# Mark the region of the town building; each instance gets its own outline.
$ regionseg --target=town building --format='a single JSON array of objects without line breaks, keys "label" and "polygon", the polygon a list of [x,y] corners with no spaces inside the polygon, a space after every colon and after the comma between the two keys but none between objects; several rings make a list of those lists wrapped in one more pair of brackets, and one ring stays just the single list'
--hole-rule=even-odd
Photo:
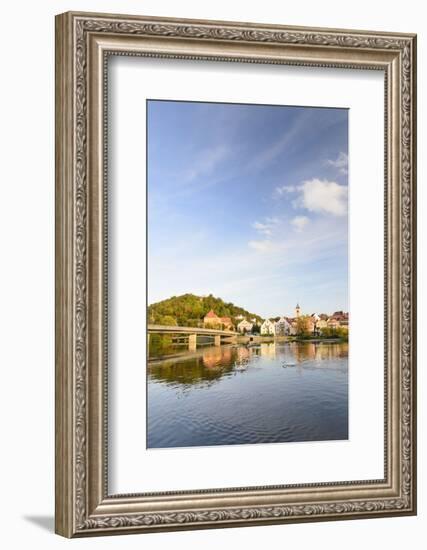
[{"label": "town building", "polygon": [[290,336],[295,336],[297,333],[297,323],[295,319],[295,318],[286,317],[286,319],[290,326],[289,333]]},{"label": "town building", "polygon": [[328,319],[327,324],[328,328],[335,329],[339,328],[340,326],[340,321],[332,317]]},{"label": "town building", "polygon": [[316,335],[317,335],[318,330],[317,329],[317,321],[316,321],[311,317],[308,319],[307,326],[309,334]]},{"label": "town building", "polygon": [[324,319],[320,318],[316,325],[318,330],[321,331],[329,326],[326,319]]},{"label": "town building", "polygon": [[347,331],[349,330],[349,322],[348,318],[341,321],[340,322],[340,328]]},{"label": "town building", "polygon": [[239,322],[237,326],[237,330],[242,333],[246,333],[251,332],[253,327],[253,323],[250,322],[245,319],[243,319],[243,320]]},{"label": "town building", "polygon": [[268,319],[267,319],[262,323],[261,328],[261,335],[274,335],[275,333],[275,326],[274,322],[273,322]]},{"label": "town building", "polygon": [[215,313],[212,309],[205,315],[203,322],[204,326],[206,327],[210,326],[214,326],[221,323],[220,319]]},{"label": "town building", "polygon": [[278,336],[286,336],[290,334],[291,330],[291,325],[285,317],[280,317],[280,319],[279,320],[275,322],[275,335]]},{"label": "town building", "polygon": [[229,330],[233,330],[234,328],[232,321],[230,317],[221,317],[217,316],[213,310],[211,310],[204,316],[203,323],[204,327],[209,328],[207,327],[214,328],[220,328],[224,327],[224,329]]},{"label": "town building", "polygon": [[233,322],[232,321],[230,317],[220,317],[220,321],[222,325],[223,325],[225,330],[234,330]]}]

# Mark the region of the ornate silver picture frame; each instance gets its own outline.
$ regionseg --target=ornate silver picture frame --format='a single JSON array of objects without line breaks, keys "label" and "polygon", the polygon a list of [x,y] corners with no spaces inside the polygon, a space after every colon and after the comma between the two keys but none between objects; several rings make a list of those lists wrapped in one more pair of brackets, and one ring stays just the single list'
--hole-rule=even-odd
[{"label": "ornate silver picture frame", "polygon": [[[407,515],[416,514],[416,99],[416,36],[411,34],[305,28],[230,22],[186,20],[69,12],[56,17],[56,510],[56,533],[66,537],[74,537],[156,531],[211,528]],[[312,483],[150,493],[110,494],[108,489],[107,264],[107,108],[108,88],[107,61],[110,56],[132,56],[243,63],[374,70],[384,73],[385,263],[384,467],[384,478],[359,481]]]}]

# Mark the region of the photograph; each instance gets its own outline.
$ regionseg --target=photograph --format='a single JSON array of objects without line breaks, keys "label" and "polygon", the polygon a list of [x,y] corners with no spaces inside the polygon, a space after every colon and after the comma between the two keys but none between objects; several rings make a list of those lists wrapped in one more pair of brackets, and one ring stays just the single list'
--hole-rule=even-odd
[{"label": "photograph", "polygon": [[348,279],[349,111],[345,108],[147,99],[147,442],[147,449],[349,440],[349,346],[350,324]]}]

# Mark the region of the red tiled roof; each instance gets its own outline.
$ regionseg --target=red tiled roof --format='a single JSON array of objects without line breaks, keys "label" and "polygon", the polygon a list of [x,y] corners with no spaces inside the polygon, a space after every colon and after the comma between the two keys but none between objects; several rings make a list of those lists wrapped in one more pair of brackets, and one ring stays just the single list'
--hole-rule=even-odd
[{"label": "red tiled roof", "polygon": [[231,324],[231,318],[229,317],[222,317],[220,318],[222,322],[230,322]]},{"label": "red tiled roof", "polygon": [[340,311],[336,311],[331,317],[338,320],[344,320],[348,319],[349,316],[347,312]]},{"label": "red tiled roof", "polygon": [[335,313],[331,318],[339,321],[343,320],[347,320],[347,316],[343,314],[339,314]]},{"label": "red tiled roof", "polygon": [[205,315],[205,318],[218,318],[218,316],[213,312],[215,311],[211,310]]}]

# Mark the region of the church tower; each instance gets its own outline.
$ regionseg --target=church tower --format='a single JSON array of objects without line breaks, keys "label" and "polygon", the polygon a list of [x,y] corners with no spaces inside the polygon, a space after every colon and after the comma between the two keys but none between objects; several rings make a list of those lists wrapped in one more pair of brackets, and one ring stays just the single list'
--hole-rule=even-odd
[{"label": "church tower", "polygon": [[295,317],[300,317],[301,313],[301,309],[298,303],[297,304],[295,308]]}]

